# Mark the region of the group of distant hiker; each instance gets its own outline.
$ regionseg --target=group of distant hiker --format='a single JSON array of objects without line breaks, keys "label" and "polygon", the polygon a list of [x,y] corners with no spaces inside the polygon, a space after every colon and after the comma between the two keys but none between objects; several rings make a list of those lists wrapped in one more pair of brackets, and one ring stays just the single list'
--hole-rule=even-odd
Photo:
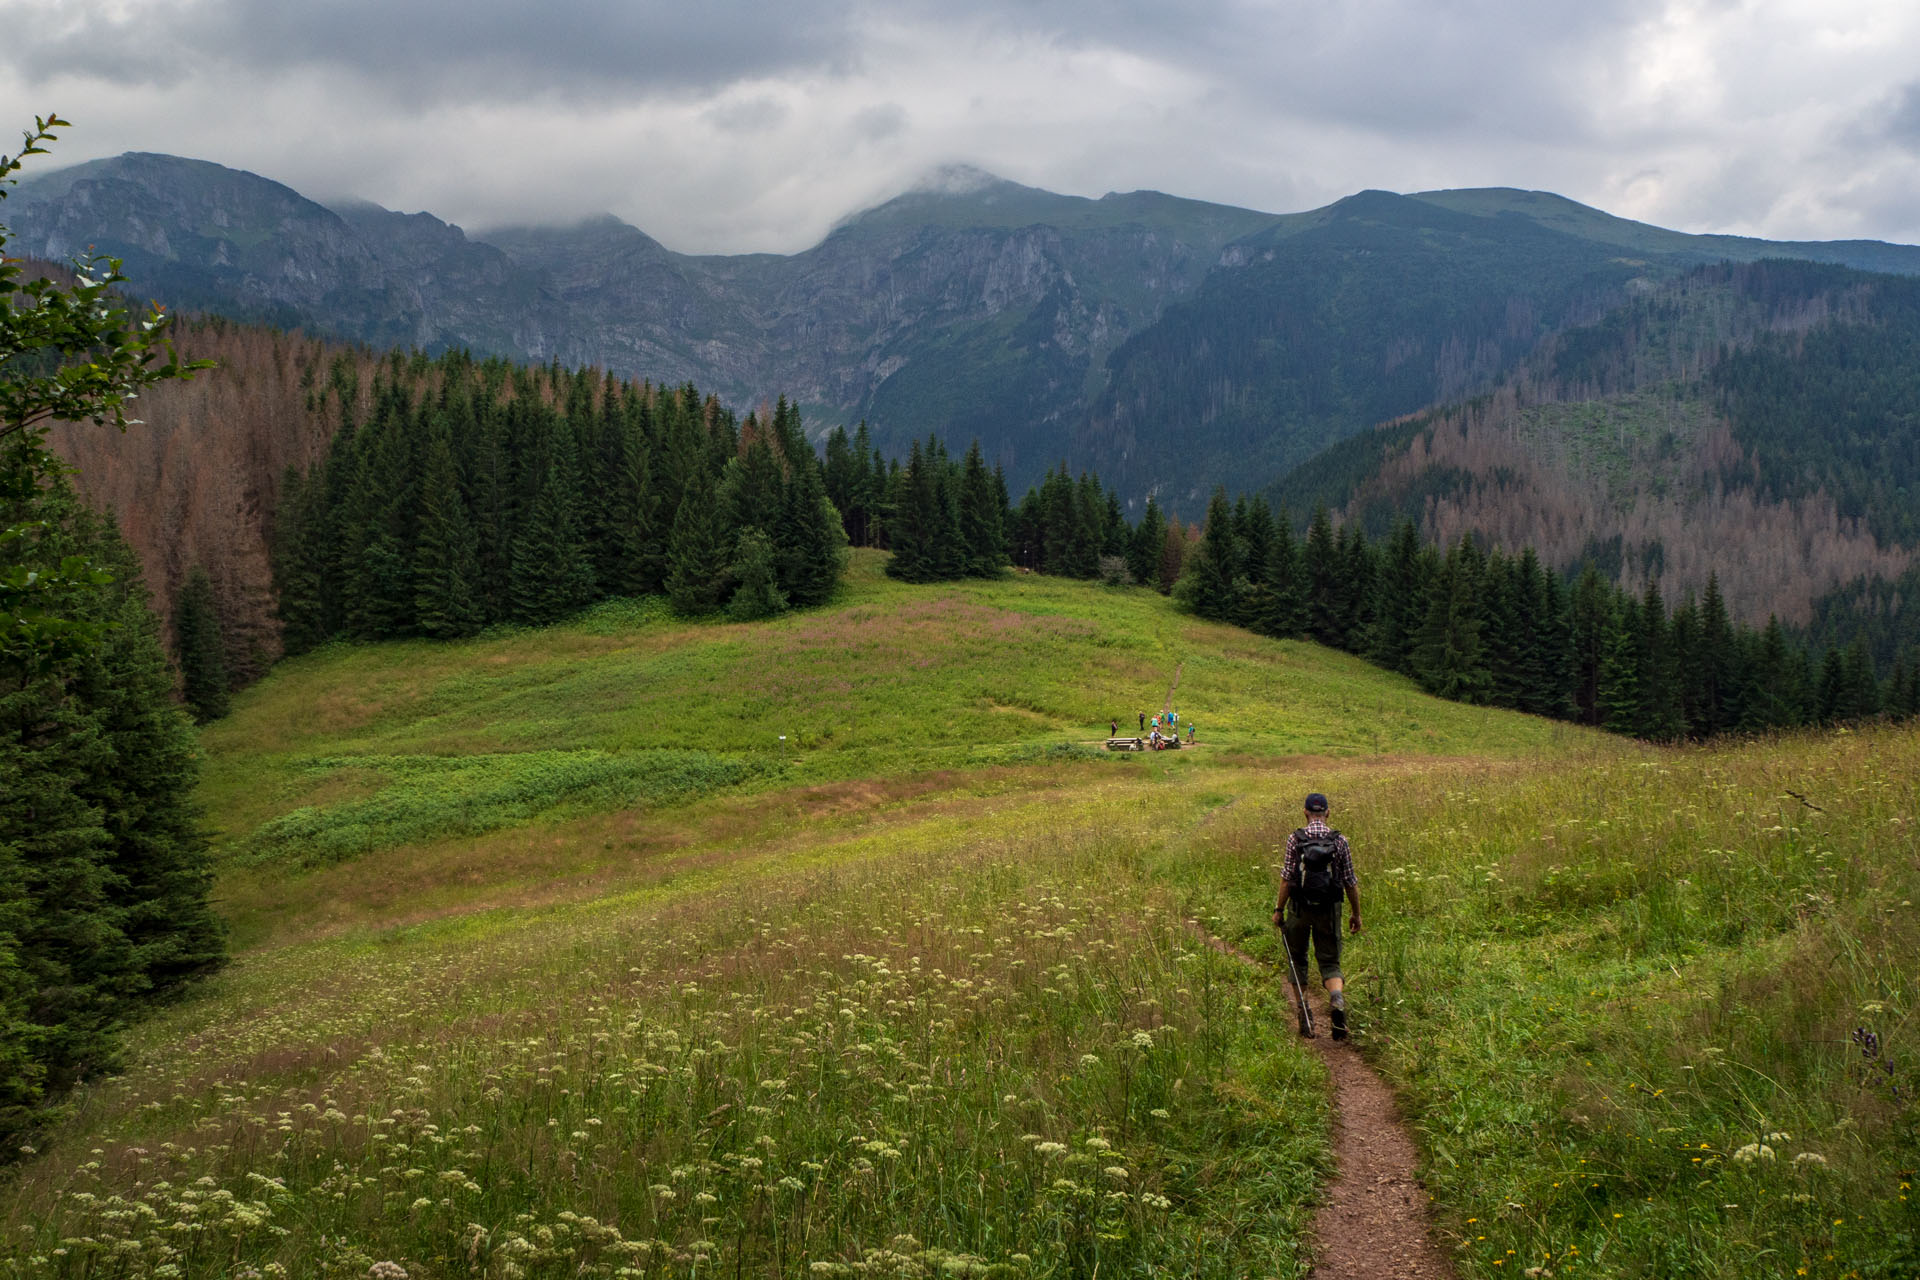
[{"label": "group of distant hiker", "polygon": [[[1144,712],[1139,712],[1139,731],[1151,750],[1163,749],[1170,744],[1177,745],[1179,741],[1180,716],[1176,709],[1170,708],[1150,717]],[[1191,744],[1196,741],[1196,727],[1190,721],[1187,726],[1187,743]],[[1118,737],[1117,720],[1110,722],[1112,735]]]}]

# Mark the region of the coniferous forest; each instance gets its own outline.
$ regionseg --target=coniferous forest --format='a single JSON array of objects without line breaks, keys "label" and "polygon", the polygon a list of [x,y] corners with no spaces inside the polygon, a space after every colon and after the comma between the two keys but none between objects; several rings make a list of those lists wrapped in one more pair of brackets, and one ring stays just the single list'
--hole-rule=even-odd
[{"label": "coniferous forest", "polygon": [[[696,390],[622,382],[591,372],[449,356],[388,358],[369,397],[337,384],[341,421],[321,465],[287,478],[274,563],[288,652],[337,638],[463,637],[495,623],[547,624],[605,597],[663,594],[682,615],[752,619],[825,602],[835,589],[848,543],[890,549],[889,574],[912,583],[997,575],[1010,566],[1059,576],[1148,585],[1176,595],[1194,614],[1276,637],[1309,638],[1410,676],[1437,696],[1563,718],[1658,742],[1920,712],[1920,660],[1903,653],[1883,678],[1862,641],[1815,654],[1775,620],[1759,630],[1734,623],[1714,581],[1699,598],[1667,601],[1656,582],[1635,595],[1588,568],[1570,580],[1547,569],[1530,549],[1511,555],[1466,538],[1447,549],[1424,543],[1410,520],[1381,542],[1318,511],[1302,537],[1261,499],[1214,497],[1197,537],[1150,500],[1136,524],[1097,476],[1059,466],[1015,504],[976,442],[957,460],[937,437],[914,443],[905,461],[885,459],[864,428],[832,430],[818,455],[786,400],[742,420]],[[183,593],[175,621],[191,704],[204,719],[225,699],[224,677],[190,638],[201,613]],[[340,361],[335,380],[357,376]]]},{"label": "coniferous forest", "polygon": [[1654,581],[1639,596],[1619,589],[1588,564],[1571,583],[1545,568],[1530,547],[1514,554],[1486,550],[1472,535],[1445,549],[1423,542],[1411,519],[1380,543],[1349,522],[1336,533],[1324,508],[1316,511],[1303,540],[1259,498],[1231,503],[1218,491],[1177,591],[1197,615],[1280,637],[1302,637],[1356,654],[1416,679],[1427,691],[1446,698],[1569,719],[1635,737],[1664,741],[1920,714],[1920,661],[1907,652],[1880,678],[1863,640],[1827,649],[1819,662],[1774,619],[1761,629],[1735,625],[1713,577],[1700,597],[1667,601]]},{"label": "coniferous forest", "polygon": [[682,614],[758,618],[829,599],[844,567],[846,537],[796,410],[782,401],[764,416],[750,413],[743,422],[690,386],[668,389],[551,367],[522,368],[453,354],[436,359],[395,356],[381,366],[364,423],[356,420],[352,365],[334,365],[341,420],[321,464],[286,478],[274,553],[274,572],[287,652],[298,653],[334,638],[463,637],[496,623],[546,625],[605,597],[665,594]]},{"label": "coniferous forest", "polygon": [[0,502],[5,525],[28,532],[8,545],[9,556],[30,571],[46,573],[79,556],[103,579],[74,604],[69,619],[98,628],[99,642],[69,662],[55,665],[0,661],[0,901],[0,1135],[8,1152],[69,1086],[116,1063],[114,1032],[135,1012],[223,961],[225,932],[210,902],[212,873],[191,790],[197,777],[198,744],[188,721],[174,702],[174,681],[136,561],[112,524],[91,512],[57,479],[34,494]]}]

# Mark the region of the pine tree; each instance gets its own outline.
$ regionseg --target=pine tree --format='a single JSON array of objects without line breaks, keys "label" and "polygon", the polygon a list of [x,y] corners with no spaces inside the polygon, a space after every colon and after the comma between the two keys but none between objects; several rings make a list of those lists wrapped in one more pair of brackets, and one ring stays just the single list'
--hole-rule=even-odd
[{"label": "pine tree", "polygon": [[202,568],[193,567],[176,597],[172,619],[175,647],[181,674],[181,694],[196,722],[205,723],[222,717],[228,712],[230,684],[225,658],[225,646],[211,580]]},{"label": "pine tree", "polygon": [[326,577],[331,538],[326,517],[324,473],[310,480],[290,466],[282,480],[280,502],[275,518],[272,563],[277,615],[282,624],[281,638],[283,650],[290,655],[307,652],[331,636]]},{"label": "pine tree", "polygon": [[1156,581],[1159,558],[1165,531],[1165,520],[1156,499],[1149,495],[1141,520],[1129,539],[1127,558],[1129,572],[1138,584],[1152,586]]},{"label": "pine tree", "polygon": [[917,440],[911,448],[908,461],[896,484],[887,534],[893,553],[885,571],[891,576],[909,582],[933,581],[937,572],[934,543],[938,525],[936,515],[938,501],[930,471],[930,463]]},{"label": "pine tree", "polygon": [[1339,578],[1341,567],[1339,552],[1326,506],[1321,505],[1316,508],[1303,551],[1302,559],[1306,577],[1305,628],[1307,637],[1330,647],[1344,647],[1344,621],[1342,617]]},{"label": "pine tree", "polygon": [[477,589],[479,575],[478,544],[459,485],[449,441],[444,432],[436,432],[427,445],[416,553],[412,565],[414,584],[414,626],[420,634],[437,639],[461,638],[479,632],[484,620]]},{"label": "pine tree", "polygon": [[612,576],[603,584],[609,591],[634,598],[663,591],[668,569],[666,531],[661,527],[658,495],[653,477],[652,448],[647,437],[644,416],[630,412],[622,423],[617,479],[613,492],[612,534],[617,548]]},{"label": "pine tree", "polygon": [[959,515],[961,538],[965,548],[965,574],[977,577],[994,577],[1001,573],[1007,561],[1000,495],[986,466],[977,438],[971,445],[965,457],[959,495]]},{"label": "pine tree", "polygon": [[1374,585],[1373,630],[1370,639],[1370,657],[1380,665],[1403,674],[1412,674],[1416,634],[1424,620],[1425,583],[1422,576],[1421,544],[1417,527],[1410,517],[1402,521],[1387,544]]},{"label": "pine tree", "polygon": [[712,483],[698,475],[689,486],[673,522],[668,558],[670,567],[665,588],[674,609],[683,616],[696,617],[715,612],[731,584],[728,579],[731,556],[722,536]]},{"label": "pine tree", "polygon": [[1463,550],[1472,546],[1470,538],[1456,547],[1430,588],[1428,612],[1419,632],[1414,659],[1417,676],[1428,692],[1457,701],[1483,701],[1491,681],[1486,667],[1477,596],[1477,567]]},{"label": "pine tree", "polygon": [[775,551],[772,541],[758,527],[750,527],[739,533],[729,574],[737,584],[726,610],[728,618],[737,621],[752,621],[772,616],[788,608],[788,599],[778,583],[775,566]]},{"label": "pine tree", "polygon": [[1270,611],[1271,584],[1269,579],[1271,546],[1274,538],[1273,517],[1264,497],[1256,497],[1245,505],[1244,512],[1236,509],[1236,575],[1233,592],[1234,622],[1242,627],[1257,630],[1260,622]]},{"label": "pine tree", "polygon": [[1265,586],[1263,608],[1254,628],[1264,634],[1278,638],[1295,638],[1301,633],[1304,604],[1304,574],[1289,518],[1283,510],[1275,521],[1268,545],[1266,566],[1262,575]]},{"label": "pine tree", "polygon": [[1619,595],[1603,638],[1605,647],[1598,680],[1598,703],[1603,726],[1613,732],[1637,736],[1646,721],[1643,666],[1645,651],[1639,605],[1629,596]]},{"label": "pine tree", "polygon": [[560,429],[549,440],[550,455],[535,500],[513,544],[510,594],[514,621],[532,625],[547,625],[585,606],[594,596],[593,572],[576,506],[576,471],[570,434]]},{"label": "pine tree", "polygon": [[1696,665],[1700,673],[1699,706],[1695,730],[1703,736],[1713,736],[1733,726],[1739,719],[1735,705],[1740,685],[1735,671],[1738,655],[1733,630],[1716,573],[1711,573],[1700,604],[1699,627],[1699,653]]},{"label": "pine tree", "polygon": [[1641,716],[1635,732],[1637,736],[1652,741],[1667,742],[1683,737],[1686,727],[1680,704],[1678,676],[1670,628],[1663,597],[1657,580],[1649,579],[1639,611],[1641,657]]},{"label": "pine tree", "polygon": [[1589,725],[1600,725],[1606,716],[1600,697],[1601,674],[1610,646],[1614,622],[1609,588],[1592,563],[1584,566],[1573,590],[1569,608],[1568,676],[1578,720]]},{"label": "pine tree", "polygon": [[1234,610],[1233,589],[1237,549],[1231,509],[1223,488],[1217,488],[1209,504],[1207,520],[1199,546],[1188,559],[1179,583],[1178,594],[1183,604],[1199,617],[1217,621],[1230,621]]},{"label": "pine tree", "polygon": [[[813,607],[827,602],[836,590],[847,561],[847,538],[840,516],[827,495],[821,473],[809,458],[796,465],[784,492],[781,518],[777,529],[776,556],[779,583],[785,599],[796,607]],[[736,550],[736,564],[744,561],[744,552]],[[740,592],[748,589],[746,578],[741,578]]]}]

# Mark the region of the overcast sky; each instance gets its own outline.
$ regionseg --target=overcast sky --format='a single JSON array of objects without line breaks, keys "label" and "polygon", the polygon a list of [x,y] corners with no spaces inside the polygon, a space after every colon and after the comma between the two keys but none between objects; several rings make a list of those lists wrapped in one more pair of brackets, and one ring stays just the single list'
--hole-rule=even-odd
[{"label": "overcast sky", "polygon": [[1892,0],[998,0],[810,3],[806,0],[462,0],[0,0],[0,126],[54,109],[75,123],[58,148],[60,163],[131,150],[165,151],[253,170],[321,199],[351,195],[481,228],[506,222],[558,222],[610,210],[679,250],[793,252],[814,243],[838,217],[901,191],[941,164],[968,163],[1028,184],[1081,195],[1146,188],[1279,212],[1313,207],[1357,190],[1503,185],[1552,190],[1621,214],[1681,229],[1796,238],[1873,237],[1920,243],[1920,2]]}]

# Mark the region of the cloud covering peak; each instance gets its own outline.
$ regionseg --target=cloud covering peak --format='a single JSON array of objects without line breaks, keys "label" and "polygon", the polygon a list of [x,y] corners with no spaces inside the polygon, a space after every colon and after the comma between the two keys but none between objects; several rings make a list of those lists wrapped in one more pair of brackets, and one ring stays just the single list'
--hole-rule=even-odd
[{"label": "cloud covering peak", "polygon": [[1517,0],[1383,0],[1363,5],[1207,0],[933,3],[587,0],[538,7],[519,0],[475,0],[456,9],[405,0],[0,0],[0,106],[16,125],[51,108],[77,122],[57,156],[62,163],[139,148],[200,156],[272,176],[325,199],[354,195],[479,227],[611,210],[680,250],[794,250],[816,241],[840,215],[905,190],[946,190],[997,173],[1014,182],[1077,194],[1146,188],[1279,212],[1316,205],[1355,190],[1502,185],[1553,190],[1628,216],[1694,230],[1800,237],[1920,238],[1919,112],[1920,9],[1901,0],[1598,0],[1572,7]]}]

